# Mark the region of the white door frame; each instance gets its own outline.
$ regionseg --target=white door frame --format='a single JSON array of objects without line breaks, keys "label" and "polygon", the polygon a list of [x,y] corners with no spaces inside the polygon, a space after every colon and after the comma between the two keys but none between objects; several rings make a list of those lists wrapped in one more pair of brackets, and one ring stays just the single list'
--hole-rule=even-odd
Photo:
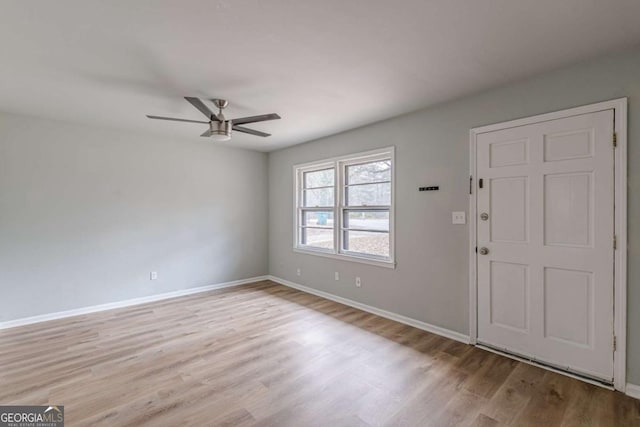
[{"label": "white door frame", "polygon": [[614,389],[624,392],[626,385],[626,336],[627,304],[626,299],[627,285],[627,122],[627,97],[534,116],[470,129],[470,173],[471,177],[469,226],[470,234],[469,259],[469,329],[470,343],[475,345],[477,341],[477,235],[476,228],[477,218],[476,139],[479,134],[584,114],[613,109],[615,122],[613,128],[617,138],[614,156],[615,181],[615,233],[617,240],[617,248],[614,252],[615,261],[614,272],[614,334],[616,341],[614,356]]}]

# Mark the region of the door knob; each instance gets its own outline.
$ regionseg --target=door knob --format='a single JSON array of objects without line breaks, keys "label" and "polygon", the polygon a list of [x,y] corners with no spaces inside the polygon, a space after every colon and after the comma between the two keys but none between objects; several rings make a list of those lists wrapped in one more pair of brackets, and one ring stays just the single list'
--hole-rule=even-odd
[{"label": "door knob", "polygon": [[485,247],[481,247],[483,248],[480,248],[479,253],[482,255],[487,255],[489,253],[489,249]]},{"label": "door knob", "polygon": [[480,219],[484,221],[488,220],[489,216],[487,213],[483,213],[480,215]]}]

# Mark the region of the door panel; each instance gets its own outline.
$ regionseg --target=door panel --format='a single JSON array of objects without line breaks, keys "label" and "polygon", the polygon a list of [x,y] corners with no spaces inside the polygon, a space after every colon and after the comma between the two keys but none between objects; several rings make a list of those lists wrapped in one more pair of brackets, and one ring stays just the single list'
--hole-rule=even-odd
[{"label": "door panel", "polygon": [[477,255],[478,291],[478,342],[496,347],[606,381],[612,381],[613,375],[613,194],[613,110],[581,115],[479,134],[477,138],[477,172],[486,184],[477,190],[477,213],[489,215],[487,220],[477,219],[478,247],[487,247],[488,255]]},{"label": "door panel", "polygon": [[[591,348],[593,328],[592,324],[595,316],[593,303],[592,272],[570,270],[546,267],[544,278],[544,301],[545,337],[562,341],[569,344]],[[567,316],[566,306],[572,306],[572,316]]]},{"label": "door panel", "polygon": [[586,171],[581,173],[559,174],[544,175],[544,204],[545,244],[559,246],[573,246],[592,247],[593,241],[593,190],[591,173]]},{"label": "door panel", "polygon": [[528,140],[523,138],[522,140],[498,142],[490,144],[490,165],[492,168],[527,164]]},{"label": "door panel", "polygon": [[515,330],[521,332],[526,332],[528,328],[528,319],[527,315],[529,303],[528,282],[528,266],[520,264],[503,262],[490,262],[491,323],[498,326]]},{"label": "door panel", "polygon": [[583,129],[574,131],[557,133],[551,133],[545,134],[544,141],[544,159],[546,162],[567,160],[592,157],[593,155],[593,141],[594,137],[592,129]]},{"label": "door panel", "polygon": [[496,242],[526,242],[528,234],[527,213],[527,177],[509,177],[501,178],[491,179],[489,183],[489,191],[491,212],[490,221],[490,227],[491,241]]}]

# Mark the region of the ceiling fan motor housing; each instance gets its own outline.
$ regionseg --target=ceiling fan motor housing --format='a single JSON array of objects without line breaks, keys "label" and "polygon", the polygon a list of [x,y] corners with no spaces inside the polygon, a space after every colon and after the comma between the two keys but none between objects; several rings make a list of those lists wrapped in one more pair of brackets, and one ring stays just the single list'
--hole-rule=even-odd
[{"label": "ceiling fan motor housing", "polygon": [[224,121],[211,121],[210,123],[211,137],[216,140],[221,141],[229,140],[231,138],[232,124],[231,120]]}]

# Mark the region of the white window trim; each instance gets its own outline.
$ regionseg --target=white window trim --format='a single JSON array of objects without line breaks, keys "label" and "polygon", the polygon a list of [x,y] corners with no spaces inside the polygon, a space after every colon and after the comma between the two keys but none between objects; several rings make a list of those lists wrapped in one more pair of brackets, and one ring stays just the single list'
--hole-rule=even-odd
[{"label": "white window trim", "polygon": [[[293,248],[294,252],[309,254],[330,258],[362,263],[389,268],[395,268],[395,147],[389,147],[311,162],[294,165],[293,170],[294,186],[293,190],[294,194],[293,201],[294,214],[293,219],[294,237]],[[344,203],[344,174],[340,172],[348,165],[391,158],[391,200],[389,208],[389,258],[384,258],[341,250],[343,237],[342,228],[343,219],[342,214],[345,208]],[[324,249],[300,244],[300,204],[302,193],[302,176],[304,172],[333,167],[335,171],[334,188],[334,205],[332,209],[334,214],[334,243],[335,249]],[[365,206],[363,210],[375,209],[375,207]]]}]

